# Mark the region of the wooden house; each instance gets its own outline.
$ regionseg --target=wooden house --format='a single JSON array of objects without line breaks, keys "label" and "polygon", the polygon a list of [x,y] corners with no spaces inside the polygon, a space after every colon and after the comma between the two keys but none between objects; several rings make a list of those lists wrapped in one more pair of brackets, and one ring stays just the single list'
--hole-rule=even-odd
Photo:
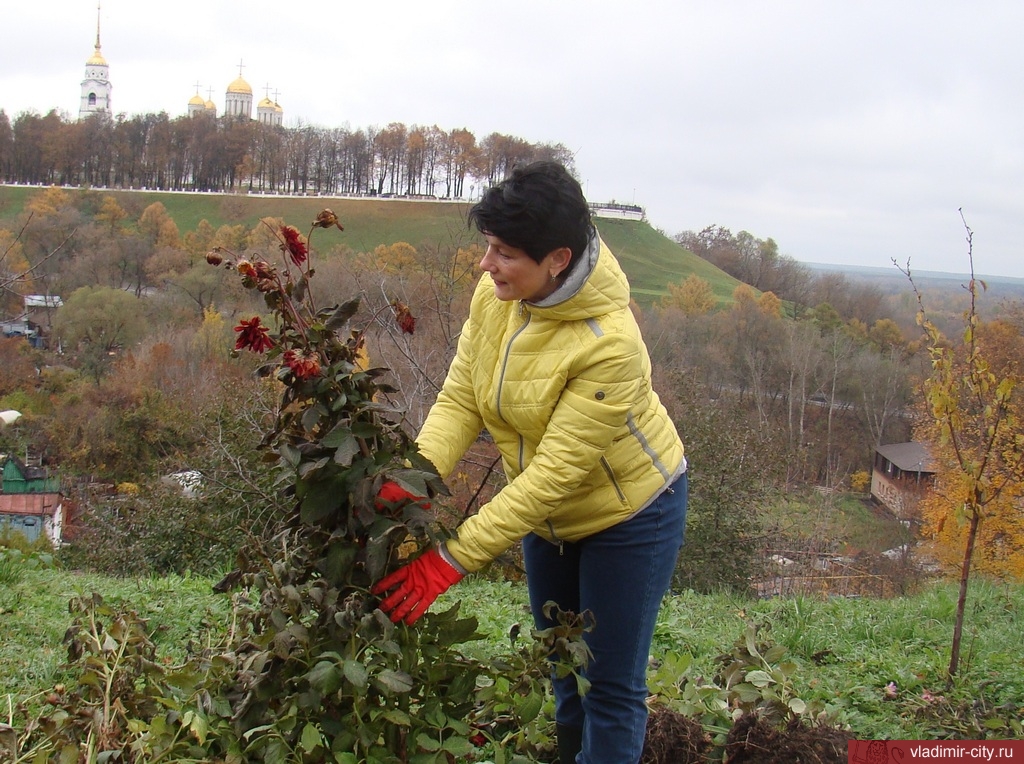
[{"label": "wooden house", "polygon": [[908,520],[916,519],[914,510],[919,499],[924,492],[931,488],[937,467],[926,445],[918,442],[905,442],[880,446],[876,449],[871,477],[871,496],[891,510],[897,518]]},{"label": "wooden house", "polygon": [[45,468],[27,465],[15,456],[8,456],[3,465],[3,480],[0,495],[0,532],[21,532],[31,543],[44,534],[55,547],[61,545],[66,516],[59,478],[50,476]]}]

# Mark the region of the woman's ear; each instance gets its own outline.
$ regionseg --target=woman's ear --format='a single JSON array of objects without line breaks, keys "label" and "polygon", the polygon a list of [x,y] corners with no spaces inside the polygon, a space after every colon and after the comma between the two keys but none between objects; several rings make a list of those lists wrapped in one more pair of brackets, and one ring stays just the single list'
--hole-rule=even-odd
[{"label": "woman's ear", "polygon": [[573,253],[569,247],[560,247],[550,252],[547,256],[549,260],[549,267],[552,278],[560,277],[568,267]]}]

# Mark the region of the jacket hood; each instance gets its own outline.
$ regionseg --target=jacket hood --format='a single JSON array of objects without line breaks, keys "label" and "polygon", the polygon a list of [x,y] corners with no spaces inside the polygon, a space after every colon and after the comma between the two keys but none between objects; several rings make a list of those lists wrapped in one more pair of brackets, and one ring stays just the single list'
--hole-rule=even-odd
[{"label": "jacket hood", "polygon": [[540,316],[557,320],[581,320],[602,315],[628,307],[630,298],[628,282],[618,262],[596,232],[588,243],[587,250],[558,289],[543,300],[524,303],[530,311]]}]

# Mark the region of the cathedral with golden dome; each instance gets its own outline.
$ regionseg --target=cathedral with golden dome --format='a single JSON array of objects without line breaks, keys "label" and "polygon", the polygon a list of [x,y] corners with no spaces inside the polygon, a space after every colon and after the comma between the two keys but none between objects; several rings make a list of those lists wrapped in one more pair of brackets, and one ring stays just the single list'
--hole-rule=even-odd
[{"label": "cathedral with golden dome", "polygon": [[[112,115],[111,98],[112,84],[110,80],[109,65],[101,53],[100,30],[100,6],[98,2],[96,37],[94,53],[86,62],[85,77],[81,83],[80,119],[99,113]],[[253,92],[251,87],[241,75],[243,64],[239,62],[239,76],[227,86],[225,97],[224,116],[253,119]],[[284,111],[275,99],[270,98],[268,85],[266,96],[257,104],[255,118],[259,123],[274,126],[282,126]],[[197,83],[196,92],[187,105],[187,115],[194,116],[202,114],[217,116],[217,106],[211,99],[212,91],[205,100],[200,94]]]},{"label": "cathedral with golden dome", "polygon": [[212,116],[216,116],[217,108],[215,103],[209,98],[205,99],[199,94],[198,83],[196,93],[189,101],[187,108],[187,112],[190,117],[199,114],[208,114]]},{"label": "cathedral with golden dome", "polygon": [[[253,90],[241,74],[243,64],[239,62],[239,76],[228,85],[226,90],[224,116],[253,118]],[[277,101],[270,98],[268,85],[268,93],[256,106],[256,119],[259,123],[274,126],[282,126],[284,111]],[[207,114],[216,115],[216,106],[208,97],[205,101],[200,94],[197,86],[197,91],[188,104],[188,115]]]}]

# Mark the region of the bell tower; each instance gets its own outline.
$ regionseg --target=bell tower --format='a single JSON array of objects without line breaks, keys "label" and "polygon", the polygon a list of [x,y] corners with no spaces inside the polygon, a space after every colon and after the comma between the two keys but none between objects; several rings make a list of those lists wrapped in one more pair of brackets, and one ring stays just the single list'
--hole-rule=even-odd
[{"label": "bell tower", "polygon": [[97,7],[97,24],[95,48],[93,55],[86,61],[85,76],[81,84],[81,98],[79,114],[80,119],[96,113],[111,114],[111,93],[112,87],[109,77],[109,66],[101,53],[100,30],[100,3]]}]

